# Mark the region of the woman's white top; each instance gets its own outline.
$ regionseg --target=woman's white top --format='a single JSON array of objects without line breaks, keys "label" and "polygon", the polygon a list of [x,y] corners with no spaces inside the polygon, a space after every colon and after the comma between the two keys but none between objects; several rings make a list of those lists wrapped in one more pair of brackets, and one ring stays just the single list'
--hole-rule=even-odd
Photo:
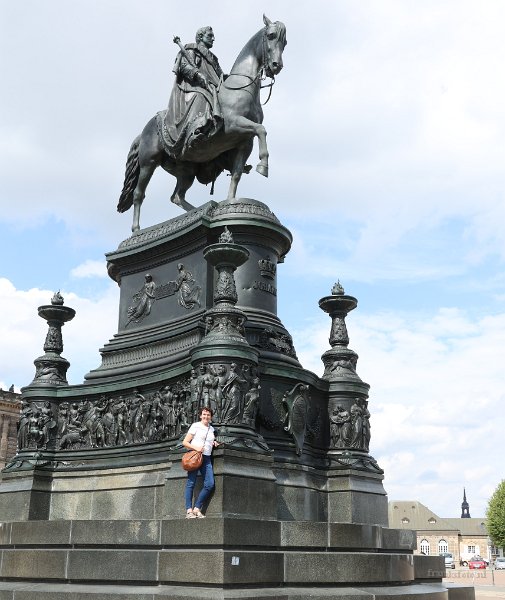
[{"label": "woman's white top", "polygon": [[212,454],[213,445],[214,439],[215,441],[214,429],[210,424],[208,428],[200,422],[195,422],[189,427],[188,433],[193,435],[191,442],[194,445],[199,446],[203,446],[203,454],[209,456]]}]

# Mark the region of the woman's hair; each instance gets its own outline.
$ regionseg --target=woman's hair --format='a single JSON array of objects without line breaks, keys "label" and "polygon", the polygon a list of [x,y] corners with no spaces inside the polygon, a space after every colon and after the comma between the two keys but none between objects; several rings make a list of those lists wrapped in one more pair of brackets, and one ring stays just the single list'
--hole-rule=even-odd
[{"label": "woman's hair", "polygon": [[198,412],[198,416],[200,419],[204,411],[206,411],[210,413],[211,417],[213,416],[213,412],[211,408],[206,406],[204,406],[200,408]]}]

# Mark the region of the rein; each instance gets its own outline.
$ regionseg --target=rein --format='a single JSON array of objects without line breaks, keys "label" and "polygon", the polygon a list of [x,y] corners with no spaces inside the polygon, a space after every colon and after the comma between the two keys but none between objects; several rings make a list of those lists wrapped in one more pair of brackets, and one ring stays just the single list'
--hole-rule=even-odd
[{"label": "rein", "polygon": [[[263,81],[267,78],[262,76],[263,67],[254,78],[253,78],[248,75],[236,73],[230,73],[229,77],[232,75],[236,76],[247,77],[251,81],[242,86],[235,87],[231,87],[227,85],[223,81],[223,85],[226,89],[233,90],[240,90],[245,89],[250,86],[256,83],[258,79],[261,81]],[[275,84],[275,77],[273,75],[271,83],[260,85],[260,89],[270,88],[268,96],[265,102],[261,103],[262,107],[267,104],[271,97],[273,85]]]},{"label": "rein", "polygon": [[[223,80],[222,84],[226,89],[233,90],[241,90],[255,84],[258,80],[263,81],[266,79],[266,74],[264,77],[264,66],[266,63],[266,27],[265,27],[262,39],[262,51],[263,49],[262,66],[254,78],[248,75],[239,73],[230,73],[228,77],[233,76],[247,77],[250,81],[243,86],[233,87],[228,86]],[[270,88],[267,100],[260,104],[263,106],[267,104],[271,97],[273,86],[275,82],[275,76],[271,76],[271,83],[263,85],[260,85],[260,89],[268,87]]]}]

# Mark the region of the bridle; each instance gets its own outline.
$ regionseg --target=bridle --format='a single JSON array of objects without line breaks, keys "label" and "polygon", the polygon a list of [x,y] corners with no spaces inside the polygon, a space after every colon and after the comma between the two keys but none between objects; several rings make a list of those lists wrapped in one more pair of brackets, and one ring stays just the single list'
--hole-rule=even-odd
[{"label": "bridle", "polygon": [[[221,84],[227,89],[232,90],[241,90],[253,85],[258,81],[265,81],[267,77],[265,67],[267,56],[267,26],[265,26],[262,38],[262,65],[254,78],[248,75],[239,73],[231,73],[227,76],[238,76],[247,78],[251,81],[242,86],[233,87],[226,85],[223,79]],[[260,85],[260,89],[266,88],[270,88],[268,96],[265,102],[260,104],[263,106],[267,104],[271,97],[273,85],[275,84],[275,75],[269,76],[272,82],[264,85]]]}]

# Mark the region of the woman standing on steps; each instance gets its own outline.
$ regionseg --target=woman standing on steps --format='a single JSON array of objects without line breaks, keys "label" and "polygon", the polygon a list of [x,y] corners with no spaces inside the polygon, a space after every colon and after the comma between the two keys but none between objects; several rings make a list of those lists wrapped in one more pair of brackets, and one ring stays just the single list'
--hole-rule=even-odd
[{"label": "woman standing on steps", "polygon": [[[200,421],[192,424],[189,429],[183,441],[183,446],[189,450],[203,451],[203,461],[201,467],[196,470],[188,472],[185,491],[186,518],[205,518],[201,511],[202,507],[212,491],[214,487],[214,477],[211,456],[213,448],[219,445],[215,440],[214,428],[210,424],[212,416],[212,410],[205,406],[200,408],[199,413]],[[199,472],[203,478],[203,486],[193,507],[193,494],[198,474]]]}]

